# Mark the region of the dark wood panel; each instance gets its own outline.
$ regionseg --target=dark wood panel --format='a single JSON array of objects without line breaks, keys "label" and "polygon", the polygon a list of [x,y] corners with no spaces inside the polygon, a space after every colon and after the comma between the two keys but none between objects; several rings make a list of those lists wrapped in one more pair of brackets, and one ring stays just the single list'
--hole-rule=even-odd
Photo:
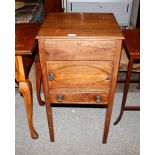
[{"label": "dark wood panel", "polygon": [[140,29],[129,29],[121,31],[123,32],[125,38],[124,42],[124,46],[127,51],[128,51],[127,53],[127,55],[129,51],[130,53],[130,55],[134,55],[135,56],[140,57]]},{"label": "dark wood panel", "polygon": [[44,13],[45,17],[49,12],[61,12],[62,10],[62,4],[61,0],[44,0]]},{"label": "dark wood panel", "polygon": [[41,26],[41,24],[16,24],[15,27],[15,47],[16,53],[14,54],[19,55],[32,55],[33,52],[36,45],[35,42],[36,42],[35,38]]}]

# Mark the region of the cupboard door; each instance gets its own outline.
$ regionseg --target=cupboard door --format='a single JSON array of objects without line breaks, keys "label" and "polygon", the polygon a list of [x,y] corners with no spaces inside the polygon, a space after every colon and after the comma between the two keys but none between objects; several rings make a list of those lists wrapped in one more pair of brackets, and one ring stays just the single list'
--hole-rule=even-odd
[{"label": "cupboard door", "polygon": [[95,92],[96,91],[108,91],[109,93],[111,80],[112,70],[112,61],[48,61],[46,62],[47,66],[47,70],[48,82],[49,88],[56,89],[67,89],[65,90],[73,89],[77,90],[81,89],[82,90]]}]

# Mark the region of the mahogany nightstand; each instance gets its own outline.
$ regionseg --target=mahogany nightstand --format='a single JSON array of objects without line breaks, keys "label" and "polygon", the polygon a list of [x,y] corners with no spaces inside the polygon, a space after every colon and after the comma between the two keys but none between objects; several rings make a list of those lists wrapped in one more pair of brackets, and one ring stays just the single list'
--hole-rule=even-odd
[{"label": "mahogany nightstand", "polygon": [[62,105],[63,104],[76,104],[99,105],[103,105],[107,107],[103,140],[103,143],[106,143],[108,134],[111,117],[113,102],[117,79],[118,69],[120,57],[122,41],[124,38],[118,25],[113,15],[114,14],[92,13],[50,13],[45,20],[36,38],[38,39],[39,47],[39,54],[41,66],[43,87],[44,90],[46,110],[50,136],[50,139],[53,143],[54,139],[53,120],[52,116],[51,105],[56,104]]}]

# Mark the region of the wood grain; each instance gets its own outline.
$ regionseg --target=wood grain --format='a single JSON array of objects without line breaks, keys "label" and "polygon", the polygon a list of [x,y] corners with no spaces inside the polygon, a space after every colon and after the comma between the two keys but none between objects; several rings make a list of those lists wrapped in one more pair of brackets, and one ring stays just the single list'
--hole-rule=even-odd
[{"label": "wood grain", "polygon": [[[59,40],[45,40],[46,60],[113,60],[115,46],[115,42],[113,41],[95,40],[73,40],[66,39],[68,40],[63,40],[57,39]],[[59,45],[58,43],[59,41]]]},{"label": "wood grain", "polygon": [[34,47],[35,49],[36,42],[35,38],[41,26],[41,24],[16,24],[15,27],[15,50],[16,50],[15,54],[18,55],[32,55],[33,51],[34,53]]},{"label": "wood grain", "polygon": [[[75,38],[96,38],[109,39],[107,38],[114,39],[122,39],[124,38],[118,26],[117,22],[112,13],[49,13],[46,18],[44,23],[43,23],[42,27],[37,36],[37,38]],[[76,36],[68,36],[68,34],[76,34]]]},{"label": "wood grain", "polygon": [[124,43],[126,50],[127,48],[127,53],[129,56],[132,55],[137,59],[140,59],[140,29],[129,29],[127,30],[123,30],[122,32],[125,38]]},{"label": "wood grain", "polygon": [[[102,104],[107,105],[108,103],[109,97],[109,93],[102,93],[102,91],[101,91],[97,93],[87,91],[87,92],[80,93],[80,91],[74,90],[72,88],[72,91],[66,92],[65,91],[61,92],[56,91],[52,89],[50,89],[50,102],[53,103],[59,103],[64,104],[62,103],[69,104],[76,104],[74,103],[79,104]],[[57,97],[60,95],[64,96],[63,97],[62,102],[58,102]],[[96,96],[100,96],[101,98],[101,102],[99,103],[96,102]]]},{"label": "wood grain", "polygon": [[79,88],[83,89],[87,88],[88,90],[91,89],[109,89],[110,87],[110,82],[112,67],[112,62],[110,61],[47,61],[47,74],[54,73],[54,80],[48,80],[49,88]]}]

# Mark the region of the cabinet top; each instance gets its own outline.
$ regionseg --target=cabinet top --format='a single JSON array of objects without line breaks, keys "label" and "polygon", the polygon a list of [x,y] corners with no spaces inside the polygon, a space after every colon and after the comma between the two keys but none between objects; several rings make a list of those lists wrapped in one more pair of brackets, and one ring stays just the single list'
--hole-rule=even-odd
[{"label": "cabinet top", "polygon": [[120,28],[117,23],[115,18],[112,13],[49,13],[46,18],[36,38],[38,39],[43,38],[75,38],[73,39],[80,38],[92,38],[111,39],[124,39],[124,38],[120,29]]}]

